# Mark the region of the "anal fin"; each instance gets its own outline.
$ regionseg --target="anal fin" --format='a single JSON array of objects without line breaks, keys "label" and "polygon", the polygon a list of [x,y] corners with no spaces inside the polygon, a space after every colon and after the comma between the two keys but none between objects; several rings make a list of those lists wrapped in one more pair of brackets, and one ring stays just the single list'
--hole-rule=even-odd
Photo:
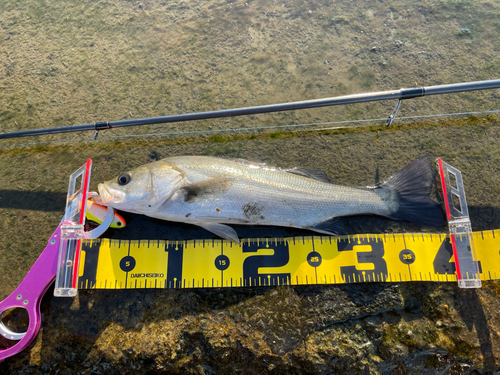
[{"label": "anal fin", "polygon": [[311,227],[306,227],[304,228],[309,230],[328,235],[348,235],[340,219],[334,217],[334,219],[323,222]]}]

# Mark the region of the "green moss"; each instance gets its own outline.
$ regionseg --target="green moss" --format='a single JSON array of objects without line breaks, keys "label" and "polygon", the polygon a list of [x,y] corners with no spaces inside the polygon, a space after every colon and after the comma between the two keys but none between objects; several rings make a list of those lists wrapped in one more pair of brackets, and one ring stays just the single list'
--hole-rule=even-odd
[{"label": "green moss", "polygon": [[226,136],[227,137],[220,135],[212,135],[208,140],[208,142],[213,143],[224,143],[228,141],[229,141],[230,138]]}]

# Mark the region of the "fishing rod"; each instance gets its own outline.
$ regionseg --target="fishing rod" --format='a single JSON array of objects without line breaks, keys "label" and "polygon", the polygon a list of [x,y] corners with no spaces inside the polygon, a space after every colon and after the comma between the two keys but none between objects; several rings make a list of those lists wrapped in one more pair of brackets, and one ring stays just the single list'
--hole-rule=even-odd
[{"label": "fishing rod", "polygon": [[319,99],[276,104],[193,113],[146,118],[112,121],[48,128],[0,133],[0,139],[4,139],[71,132],[90,131],[95,131],[95,138],[100,130],[124,127],[157,124],[239,116],[322,107],[367,102],[398,99],[398,102],[387,122],[389,126],[396,116],[402,100],[426,96],[471,91],[500,88],[500,79],[495,80],[479,81],[442,85],[419,87],[369,93],[365,93]]}]

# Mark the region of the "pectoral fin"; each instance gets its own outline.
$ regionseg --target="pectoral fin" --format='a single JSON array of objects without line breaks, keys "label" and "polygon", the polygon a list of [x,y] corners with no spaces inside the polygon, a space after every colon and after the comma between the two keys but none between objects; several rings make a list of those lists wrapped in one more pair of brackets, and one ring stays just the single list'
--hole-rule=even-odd
[{"label": "pectoral fin", "polygon": [[236,243],[240,245],[240,241],[236,232],[233,228],[227,225],[218,223],[195,223],[195,224],[212,233],[222,238]]},{"label": "pectoral fin", "polygon": [[197,201],[210,199],[216,197],[230,188],[233,183],[231,179],[226,177],[217,177],[213,178],[210,178],[206,180],[191,184],[183,186],[180,190],[184,197],[184,202],[197,202]]}]

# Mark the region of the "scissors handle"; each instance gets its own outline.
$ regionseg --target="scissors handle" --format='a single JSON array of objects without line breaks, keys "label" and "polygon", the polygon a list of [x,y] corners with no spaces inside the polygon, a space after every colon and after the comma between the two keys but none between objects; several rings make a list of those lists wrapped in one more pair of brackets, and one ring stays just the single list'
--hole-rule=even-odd
[{"label": "scissors handle", "polygon": [[13,332],[6,327],[0,319],[0,334],[4,337],[18,342],[11,347],[7,349],[0,350],[0,362],[5,359],[18,353],[24,349],[31,343],[38,333],[41,323],[41,317],[40,306],[42,298],[56,276],[61,233],[60,224],[50,238],[47,245],[44,250],[19,286],[4,300],[0,304],[0,317],[7,310],[14,308],[23,308],[28,312],[29,318],[28,330],[24,333],[17,333]]}]

